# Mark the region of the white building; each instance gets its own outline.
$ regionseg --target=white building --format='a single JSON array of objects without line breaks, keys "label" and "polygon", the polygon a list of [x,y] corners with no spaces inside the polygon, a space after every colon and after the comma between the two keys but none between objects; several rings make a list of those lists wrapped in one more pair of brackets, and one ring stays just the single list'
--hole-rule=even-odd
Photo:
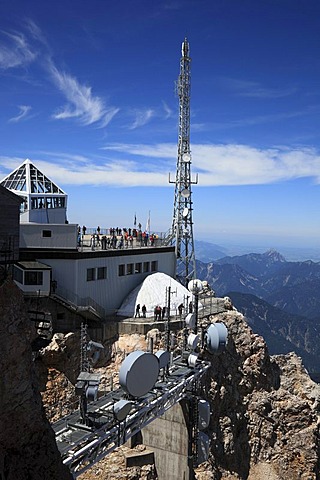
[{"label": "white building", "polygon": [[78,312],[89,310],[103,321],[107,316],[115,314],[128,294],[141,283],[149,275],[155,272],[161,272],[173,277],[175,273],[175,258],[174,247],[161,245],[141,247],[135,244],[131,247],[119,249],[111,248],[104,249],[79,246],[78,237],[78,224],[67,224],[67,195],[32,163],[28,160],[1,181],[0,184],[23,198],[23,204],[20,216],[20,262],[15,265],[14,280],[27,296],[48,297]]}]

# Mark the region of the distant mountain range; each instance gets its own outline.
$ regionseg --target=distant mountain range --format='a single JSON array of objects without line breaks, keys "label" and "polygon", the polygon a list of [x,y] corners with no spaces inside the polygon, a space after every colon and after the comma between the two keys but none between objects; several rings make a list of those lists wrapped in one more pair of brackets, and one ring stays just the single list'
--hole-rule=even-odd
[{"label": "distant mountain range", "polygon": [[287,262],[281,254],[273,249],[261,254],[254,253],[238,256],[226,256],[213,262],[205,263],[197,260],[197,277],[208,282],[219,297],[230,296],[236,308],[246,316],[254,331],[264,336],[268,344],[271,353],[286,353],[293,350],[302,357],[306,367],[312,372],[320,372],[320,264],[312,261],[296,262]]},{"label": "distant mountain range", "polygon": [[[279,252],[285,257],[287,261],[301,261],[312,260],[316,262],[320,261],[320,248],[307,246],[298,247],[283,245],[267,245],[263,246],[259,245],[249,245],[233,243],[229,242],[223,245],[201,240],[195,240],[196,259],[205,262],[213,261],[228,256],[241,256],[252,252],[261,253],[261,254],[271,249],[271,247],[275,250]],[[234,238],[234,242],[236,242],[236,238]]]}]

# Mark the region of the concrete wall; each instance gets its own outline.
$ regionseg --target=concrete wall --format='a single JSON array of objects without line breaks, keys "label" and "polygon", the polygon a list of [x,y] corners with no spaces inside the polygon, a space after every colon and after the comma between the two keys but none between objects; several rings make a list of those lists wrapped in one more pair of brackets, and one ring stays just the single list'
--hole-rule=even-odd
[{"label": "concrete wall", "polygon": [[25,222],[40,223],[44,225],[53,223],[56,224],[65,224],[67,217],[67,211],[65,207],[63,208],[54,208],[46,209],[48,208],[36,209],[30,209],[26,210],[21,214],[20,219],[21,222]]},{"label": "concrete wall", "polygon": [[154,451],[156,469],[159,480],[191,480],[193,478],[193,469],[188,467],[188,453],[189,439],[186,418],[186,403],[183,401],[171,408],[161,417],[155,420],[141,431],[142,439],[142,443]]},{"label": "concrete wall", "polygon": [[[22,223],[20,225],[20,248],[43,248],[50,249],[48,248],[61,249],[77,249],[77,232],[78,226],[75,224],[56,224]],[[51,237],[44,236],[43,231],[51,231]]]}]

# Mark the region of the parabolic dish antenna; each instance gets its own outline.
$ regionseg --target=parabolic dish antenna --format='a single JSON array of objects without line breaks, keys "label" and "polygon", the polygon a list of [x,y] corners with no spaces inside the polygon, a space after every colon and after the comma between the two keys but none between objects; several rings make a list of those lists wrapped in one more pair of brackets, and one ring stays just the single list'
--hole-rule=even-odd
[{"label": "parabolic dish antenna", "polygon": [[113,407],[113,411],[115,416],[118,421],[123,421],[127,416],[129,414],[132,407],[132,402],[129,401],[124,399],[122,399],[115,403]]},{"label": "parabolic dish antenna", "polygon": [[190,333],[187,339],[187,343],[189,347],[193,350],[195,350],[197,347],[200,341],[200,339],[199,335],[193,334],[195,333]]},{"label": "parabolic dish antenna", "polygon": [[190,280],[188,284],[188,289],[191,293],[196,294],[201,292],[203,288],[203,286],[201,280],[197,279],[193,279],[195,280]]},{"label": "parabolic dish antenna", "polygon": [[185,320],[186,326],[191,329],[194,329],[196,322],[196,317],[194,313],[190,313],[186,316]]},{"label": "parabolic dish antenna", "polygon": [[187,207],[185,207],[182,214],[183,218],[186,218],[188,216],[189,210]]},{"label": "parabolic dish antenna", "polygon": [[194,368],[196,365],[198,358],[198,353],[192,352],[188,357],[188,365],[189,367]]},{"label": "parabolic dish antenna", "polygon": [[184,153],[182,156],[182,160],[187,163],[188,161],[189,163],[191,159],[191,155],[188,153]]},{"label": "parabolic dish antenna", "polygon": [[166,350],[160,350],[155,353],[155,354],[159,361],[159,369],[166,368],[170,361],[170,352]]},{"label": "parabolic dish antenna", "polygon": [[190,190],[186,188],[182,190],[181,193],[182,197],[187,198],[190,196]]},{"label": "parabolic dish antenna", "polygon": [[119,381],[121,386],[127,393],[133,397],[139,397],[145,395],[148,391],[152,389],[158,377],[160,368],[159,367],[159,360],[155,355],[149,352],[135,351],[128,355],[121,365],[119,372]]},{"label": "parabolic dish antenna", "polygon": [[221,352],[225,347],[227,343],[227,339],[228,333],[226,326],[222,323],[214,323],[209,326],[206,332],[205,337],[205,343],[209,353],[213,354]]}]

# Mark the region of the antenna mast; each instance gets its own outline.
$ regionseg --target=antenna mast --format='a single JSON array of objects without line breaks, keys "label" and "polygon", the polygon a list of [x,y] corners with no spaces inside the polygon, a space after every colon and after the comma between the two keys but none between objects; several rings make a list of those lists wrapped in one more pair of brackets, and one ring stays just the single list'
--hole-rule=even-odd
[{"label": "antenna mast", "polygon": [[176,278],[187,287],[189,281],[195,278],[195,259],[193,233],[192,210],[191,185],[198,183],[198,177],[193,183],[191,180],[191,162],[190,139],[190,102],[191,80],[191,59],[189,56],[189,44],[186,38],[182,44],[182,56],[180,62],[180,72],[177,83],[177,93],[179,97],[179,126],[178,153],[176,173],[176,178],[175,182],[171,182],[169,177],[169,182],[175,184],[174,207],[172,228],[171,235],[171,242],[175,245],[176,261]]}]

